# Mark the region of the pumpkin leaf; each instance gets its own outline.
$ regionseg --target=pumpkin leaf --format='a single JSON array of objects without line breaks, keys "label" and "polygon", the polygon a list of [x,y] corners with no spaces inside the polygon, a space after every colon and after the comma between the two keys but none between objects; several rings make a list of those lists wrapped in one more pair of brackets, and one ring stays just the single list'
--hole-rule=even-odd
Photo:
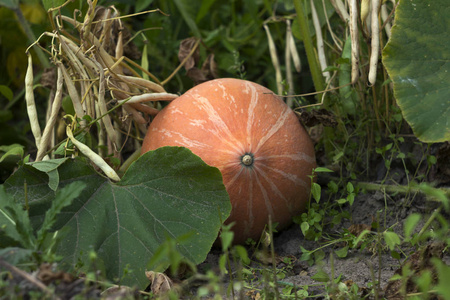
[{"label": "pumpkin leaf", "polygon": [[392,29],[392,35],[383,52],[383,62],[394,84],[394,95],[406,121],[410,124],[416,136],[423,142],[442,142],[450,140],[450,89],[448,84],[450,80],[450,74],[448,66],[450,62],[450,41],[447,36],[450,29],[447,14],[450,9],[450,2],[446,0],[424,1],[407,1],[401,0],[396,10],[395,23]]},{"label": "pumpkin leaf", "polygon": [[[203,261],[217,237],[222,221],[226,220],[231,210],[229,199],[219,170],[206,164],[189,150],[181,147],[165,147],[146,153],[130,166],[120,182],[114,183],[96,173],[90,165],[81,159],[69,160],[58,166],[60,188],[74,181],[83,181],[86,187],[70,206],[61,211],[52,229],[58,230],[64,227],[69,229],[56,252],[64,257],[63,263],[71,267],[81,262],[86,266],[90,260],[86,254],[93,250],[105,266],[107,278],[111,280],[121,279],[121,284],[138,284],[142,287],[149,283],[144,273],[146,265],[160,245],[169,238],[176,239],[190,234],[191,238],[177,244],[177,249],[184,257],[197,264]],[[30,218],[35,229],[40,227],[55,195],[47,183],[47,175],[26,164],[5,182],[8,193],[14,195],[15,201],[23,201],[24,197],[23,183],[26,179]],[[131,270],[126,276],[122,273],[124,269]]]}]

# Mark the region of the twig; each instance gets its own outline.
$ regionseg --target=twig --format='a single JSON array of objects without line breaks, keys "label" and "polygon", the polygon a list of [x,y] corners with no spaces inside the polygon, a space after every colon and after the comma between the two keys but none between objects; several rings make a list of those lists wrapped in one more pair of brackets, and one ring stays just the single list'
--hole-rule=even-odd
[{"label": "twig", "polygon": [[[123,57],[126,62],[137,68],[146,74],[154,81],[158,84],[162,85],[160,81],[157,77],[147,70],[143,69],[141,66],[130,59],[126,57]],[[135,71],[126,64],[121,63],[121,65],[122,65],[134,73]],[[136,75],[138,75],[137,72]]]},{"label": "twig", "polygon": [[173,78],[184,65],[190,58],[195,52],[201,40],[199,39],[198,38],[196,42],[193,46],[190,52],[189,53],[178,66],[165,80],[160,83],[163,86]]}]

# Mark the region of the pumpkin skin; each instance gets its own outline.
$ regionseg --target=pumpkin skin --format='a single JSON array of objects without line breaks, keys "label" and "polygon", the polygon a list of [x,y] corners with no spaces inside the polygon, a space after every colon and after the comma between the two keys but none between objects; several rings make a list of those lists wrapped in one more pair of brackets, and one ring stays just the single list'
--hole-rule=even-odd
[{"label": "pumpkin skin", "polygon": [[307,204],[310,190],[312,169],[316,166],[313,143],[293,112],[286,104],[269,90],[257,84],[244,80],[225,78],[208,81],[194,87],[172,102],[159,113],[151,123],[143,142],[142,153],[164,146],[182,146],[188,148],[210,165],[218,168],[221,172],[232,206],[231,214],[225,223],[236,222],[232,228],[235,234],[234,243],[244,243],[248,237],[258,241],[271,215],[271,221],[280,223],[276,229],[282,229],[291,223],[292,217],[301,213]]}]

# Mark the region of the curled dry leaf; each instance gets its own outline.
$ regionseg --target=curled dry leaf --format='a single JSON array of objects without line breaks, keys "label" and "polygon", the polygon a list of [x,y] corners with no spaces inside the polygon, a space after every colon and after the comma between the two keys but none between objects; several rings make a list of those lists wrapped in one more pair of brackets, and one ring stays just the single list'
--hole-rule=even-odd
[{"label": "curled dry leaf", "polygon": [[166,274],[158,272],[150,271],[146,271],[145,274],[148,279],[149,279],[151,286],[151,291],[156,295],[160,295],[165,293],[171,290],[173,286],[173,282]]},{"label": "curled dry leaf", "polygon": [[49,285],[51,282],[60,281],[67,283],[70,283],[74,281],[74,277],[70,274],[62,271],[56,270],[55,269],[53,265],[48,263],[44,263],[39,266],[39,269],[37,275],[37,279],[38,279],[46,285]]},{"label": "curled dry leaf", "polygon": [[117,299],[138,299],[139,297],[139,291],[135,288],[129,288],[131,287],[120,285],[122,286],[113,286],[108,288],[101,293],[102,299],[110,300]]},{"label": "curled dry leaf", "polygon": [[115,56],[116,49],[119,38],[119,33],[121,33],[124,44],[123,47],[123,55],[128,57],[131,59],[136,60],[140,59],[142,54],[133,42],[129,42],[132,35],[131,34],[129,29],[118,19],[108,21],[104,21],[119,16],[118,11],[112,7],[96,6],[93,21],[93,27],[91,30],[97,38],[103,37],[103,46],[109,55]]},{"label": "curled dry leaf", "polygon": [[[193,37],[189,38],[188,38],[181,41],[178,54],[178,58],[180,62],[184,60],[187,56],[188,57],[191,52],[197,41],[197,38]],[[200,57],[199,54],[199,49],[197,48],[193,54],[191,56],[186,62],[184,66],[187,72],[188,71],[196,66],[198,62]]]},{"label": "curled dry leaf", "polygon": [[200,59],[199,48],[194,49],[194,47],[197,47],[197,38],[192,37],[186,39],[181,42],[178,55],[179,61],[182,62],[187,58],[184,67],[186,70],[186,75],[191,79],[192,79],[195,85],[199,84],[206,81],[218,78],[217,69],[217,65],[214,59],[214,54],[210,54],[203,63],[201,69],[197,68],[197,64],[199,63]]},{"label": "curled dry leaf", "polygon": [[351,224],[353,225],[349,226],[348,231],[355,236],[359,236],[364,230],[372,230],[372,226],[371,225],[363,224]]},{"label": "curled dry leaf", "polygon": [[214,79],[220,77],[218,76],[217,65],[214,59],[214,54],[210,54],[204,62],[202,66],[202,71],[208,79],[209,80]]}]

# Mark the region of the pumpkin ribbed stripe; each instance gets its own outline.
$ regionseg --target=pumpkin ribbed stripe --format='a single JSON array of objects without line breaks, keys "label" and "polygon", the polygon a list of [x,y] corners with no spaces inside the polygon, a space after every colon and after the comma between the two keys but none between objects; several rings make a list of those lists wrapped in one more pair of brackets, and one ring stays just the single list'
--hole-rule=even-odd
[{"label": "pumpkin ribbed stripe", "polygon": [[285,124],[285,123],[289,116],[291,116],[292,111],[286,106],[285,110],[283,112],[278,118],[276,122],[276,123],[271,126],[269,131],[260,139],[258,144],[255,149],[255,152],[259,151],[269,139],[281,129]]},{"label": "pumpkin ribbed stripe", "polygon": [[259,239],[270,217],[272,222],[279,222],[278,231],[287,226],[292,221],[292,217],[301,213],[308,202],[311,180],[309,176],[315,166],[314,147],[307,133],[298,120],[294,112],[278,97],[271,91],[257,84],[242,80],[228,78],[212,80],[196,86],[172,102],[159,113],[152,122],[143,143],[142,152],[165,146],[184,146],[190,149],[207,163],[218,168],[222,174],[224,183],[230,197],[232,212],[226,223],[236,222],[232,229],[235,234],[235,243],[244,243],[248,238]]}]

